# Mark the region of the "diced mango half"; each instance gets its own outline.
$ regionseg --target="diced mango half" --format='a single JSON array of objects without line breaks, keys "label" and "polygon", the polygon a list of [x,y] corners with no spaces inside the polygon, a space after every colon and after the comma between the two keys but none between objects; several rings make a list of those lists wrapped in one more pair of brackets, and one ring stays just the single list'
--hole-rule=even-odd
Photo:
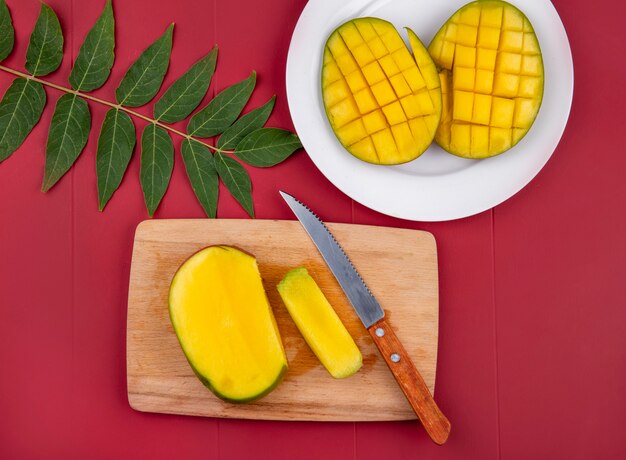
[{"label": "diced mango half", "polygon": [[[450,153],[467,158],[486,158],[502,153],[517,144],[526,134],[532,125],[539,111],[543,96],[544,72],[542,58],[538,40],[528,19],[521,11],[509,3],[498,0],[481,0],[467,4],[451,16],[435,36],[428,49],[440,73],[442,97],[442,116],[435,138],[436,142]],[[346,89],[332,80],[339,79],[331,61],[328,65],[326,81],[335,93],[330,97],[340,98],[334,94],[344,94]]]},{"label": "diced mango half", "polygon": [[334,31],[328,39],[324,52],[322,75],[322,90],[324,106],[331,126],[341,144],[354,156],[369,163],[389,165],[411,161],[421,155],[431,143],[435,135],[442,111],[441,84],[437,69],[428,52],[415,33],[407,29],[412,54],[395,28],[391,23],[377,18],[360,18],[346,22]]}]

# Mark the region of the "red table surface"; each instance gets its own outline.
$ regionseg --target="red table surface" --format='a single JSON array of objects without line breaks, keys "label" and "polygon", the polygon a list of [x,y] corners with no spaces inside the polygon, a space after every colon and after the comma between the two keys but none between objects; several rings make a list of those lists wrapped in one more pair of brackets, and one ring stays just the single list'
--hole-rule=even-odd
[{"label": "red table surface", "polygon": [[[52,111],[50,105],[31,136],[0,170],[0,459],[220,458],[322,459],[611,459],[626,458],[626,154],[624,139],[626,5],[623,0],[597,2],[556,0],[556,6],[568,31],[575,64],[575,95],[569,124],[558,148],[542,172],[520,193],[496,208],[473,217],[446,223],[415,223],[385,217],[350,200],[326,180],[303,151],[273,169],[248,168],[253,180],[256,212],[259,219],[293,219],[276,191],[283,187],[310,204],[325,220],[424,229],[436,235],[440,260],[440,332],[436,398],[454,425],[446,446],[434,446],[416,422],[380,423],[295,423],[215,419],[140,413],[130,409],[126,398],[125,347],[127,292],[134,226],[147,217],[138,180],[139,157],[136,151],[126,177],[103,214],[97,211],[95,156],[98,129],[93,130],[86,149],[70,173],[48,194],[39,193],[43,170],[45,141]],[[95,94],[112,101],[115,88],[133,58],[172,22],[177,23],[171,63],[164,87],[217,42],[221,50],[210,94],[245,77],[253,67],[260,75],[252,103],[262,103],[276,91],[278,98],[271,125],[292,128],[285,93],[284,71],[290,36],[305,1],[116,0],[117,58],[109,83]],[[102,8],[104,0],[48,0],[58,14],[67,38],[64,65],[49,79],[64,84],[83,38]],[[177,153],[173,179],[156,218],[203,217]],[[28,38],[40,7],[36,0],[8,0],[17,32],[16,48],[7,64],[22,70]],[[229,194],[222,193],[218,213],[223,218],[244,217],[244,212]],[[91,103],[94,127],[100,125],[106,110]],[[0,86],[4,92],[11,78],[1,73]],[[47,88],[50,101],[60,94]]]}]

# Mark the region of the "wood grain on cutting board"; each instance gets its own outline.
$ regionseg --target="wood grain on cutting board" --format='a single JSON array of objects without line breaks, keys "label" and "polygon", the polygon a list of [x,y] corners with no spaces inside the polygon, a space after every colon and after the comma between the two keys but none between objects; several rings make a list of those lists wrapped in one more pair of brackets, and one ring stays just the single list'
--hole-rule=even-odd
[{"label": "wood grain on cutting board", "polygon": [[[315,247],[297,221],[228,220],[199,220],[159,220],[142,222],[136,229],[129,292],[127,331],[127,374],[129,402],[134,409],[143,411],[204,416],[283,420],[318,420],[339,421],[415,419],[415,416],[368,334]],[[275,314],[289,362],[289,369],[282,383],[269,395],[254,403],[238,405],[223,402],[212,394],[195,376],[186,360],[170,323],[168,311],[168,289],[174,273],[184,260],[199,249],[212,244],[223,244],[236,246],[256,256],[267,293]],[[432,234],[421,231],[347,224],[327,224],[384,309],[388,320],[407,349],[430,389],[434,390],[437,353],[438,321],[438,288],[436,244]],[[363,355],[363,367],[356,375],[342,380],[333,379],[309,349],[287,312],[275,287],[289,269],[304,265],[318,283],[355,340]]]}]

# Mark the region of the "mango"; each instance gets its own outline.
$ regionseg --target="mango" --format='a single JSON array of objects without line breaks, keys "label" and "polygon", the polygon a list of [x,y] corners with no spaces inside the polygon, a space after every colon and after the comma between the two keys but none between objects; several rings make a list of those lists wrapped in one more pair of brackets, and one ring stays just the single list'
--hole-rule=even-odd
[{"label": "mango", "polygon": [[202,383],[224,401],[241,403],[255,400],[267,394],[276,387],[287,370],[288,364],[276,322],[265,292],[255,258],[239,249],[227,246],[212,246],[201,250],[190,257],[178,270],[172,280],[169,293],[169,310],[171,322],[187,360]]},{"label": "mango", "polygon": [[420,156],[432,142],[441,114],[442,105],[440,83],[436,68],[426,49],[417,36],[407,28],[412,55],[393,25],[381,19],[368,17],[351,20],[338,27],[328,38],[324,51],[322,74],[322,93],[324,105],[331,126],[340,143],[354,156],[364,161],[375,164],[390,165],[408,162]]},{"label": "mango", "polygon": [[349,333],[315,281],[309,274],[306,268],[301,267],[289,271],[280,283],[277,288],[291,316],[307,343],[323,365],[334,378],[343,378],[351,376],[362,367],[362,355]]},{"label": "mango", "polygon": [[521,11],[509,3],[498,0],[479,0],[466,5],[453,14],[437,33],[430,44],[428,50],[438,68],[441,81],[443,105],[441,120],[435,136],[436,142],[448,152],[465,158],[485,158],[500,154],[516,145],[526,134],[532,125],[539,111],[543,97],[544,75],[542,56],[538,41],[530,21]]}]

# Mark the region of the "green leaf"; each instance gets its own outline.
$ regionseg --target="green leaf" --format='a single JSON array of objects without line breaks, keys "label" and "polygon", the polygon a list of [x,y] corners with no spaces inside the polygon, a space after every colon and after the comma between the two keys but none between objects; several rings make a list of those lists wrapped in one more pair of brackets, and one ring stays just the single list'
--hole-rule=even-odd
[{"label": "green leaf", "polygon": [[174,24],[171,24],[167,29],[163,35],[142,52],[138,59],[131,65],[121,82],[116,91],[116,99],[119,104],[130,107],[135,107],[143,105],[150,101],[159,91],[169,64],[172,45],[172,39]]},{"label": "green leaf", "polygon": [[140,178],[146,206],[150,217],[152,217],[165,193],[167,189],[172,173],[174,162],[174,147],[171,139],[166,130],[152,123],[147,125],[143,132],[141,142],[141,159]]},{"label": "green leaf", "polygon": [[46,94],[41,84],[24,78],[17,78],[11,84],[0,103],[0,162],[4,161],[20,146],[39,120],[43,111],[46,101]]},{"label": "green leaf", "polygon": [[86,144],[90,130],[91,120],[89,109],[86,101],[74,94],[65,94],[58,99],[51,122],[46,149],[46,156],[44,176],[42,191],[46,192],[69,170],[80,154]]},{"label": "green leaf", "polygon": [[248,100],[254,88],[256,81],[256,73],[252,72],[248,78],[229,87],[221,92],[204,108],[193,116],[189,122],[188,129],[190,135],[200,137],[210,137],[221,133],[233,123],[242,111]]},{"label": "green leaf", "polygon": [[156,103],[154,107],[154,115],[156,119],[168,123],[174,123],[182,120],[188,117],[191,112],[198,106],[208,90],[216,65],[218,50],[216,45],[210,53],[194,64],[189,70],[173,83],[163,95]]},{"label": "green leaf", "polygon": [[274,96],[262,106],[250,112],[243,116],[223,132],[218,141],[217,147],[221,149],[228,150],[234,149],[241,140],[249,134],[262,127],[267,121],[273,109],[276,97]]},{"label": "green leaf", "polygon": [[99,202],[99,210],[102,211],[113,194],[120,184],[130,161],[136,141],[134,125],[129,115],[119,109],[113,108],[108,111],[103,122],[98,142],[96,157],[96,168]]},{"label": "green leaf", "polygon": [[237,146],[235,150],[235,155],[247,164],[258,167],[270,167],[282,162],[287,158],[296,150],[303,147],[297,135],[289,131],[276,128],[263,128],[255,131],[246,136]]},{"label": "green leaf", "polygon": [[77,90],[87,92],[92,91],[102,86],[108,78],[114,61],[114,55],[115,39],[114,34],[115,24],[111,0],[107,0],[103,11],[93,27],[88,33],[81,47],[69,77],[69,81],[73,88]]},{"label": "green leaf", "polygon": [[215,156],[215,166],[219,175],[226,187],[234,197],[242,206],[251,217],[254,217],[254,213],[251,189],[251,181],[249,175],[242,165],[234,159],[222,154],[218,153]]},{"label": "green leaf", "polygon": [[6,4],[5,0],[0,0],[0,61],[3,61],[12,51],[14,44],[14,30],[10,13]]},{"label": "green leaf", "polygon": [[49,74],[59,68],[63,58],[63,48],[64,38],[58,18],[53,10],[49,6],[42,2],[39,15],[33,31],[31,35],[27,51],[25,68],[34,76],[41,76]]},{"label": "green leaf", "polygon": [[182,155],[186,171],[193,190],[208,217],[214,218],[216,215],[218,196],[218,189],[219,181],[213,156],[207,147],[196,141],[187,139],[182,142]]}]

